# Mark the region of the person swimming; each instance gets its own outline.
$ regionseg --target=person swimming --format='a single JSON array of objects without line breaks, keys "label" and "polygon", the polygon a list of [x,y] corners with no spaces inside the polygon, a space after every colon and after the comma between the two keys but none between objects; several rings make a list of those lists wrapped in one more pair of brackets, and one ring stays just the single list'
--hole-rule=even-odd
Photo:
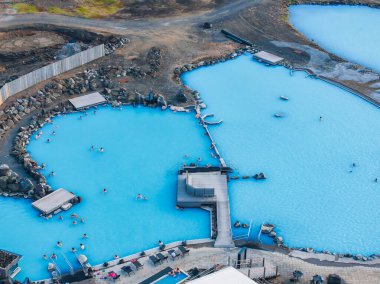
[{"label": "person swimming", "polygon": [[60,241],[57,242],[57,247],[62,247],[62,242]]},{"label": "person swimming", "polygon": [[96,110],[95,111],[94,109],[93,114],[96,115]]},{"label": "person swimming", "polygon": [[119,257],[116,253],[114,256],[114,259],[119,259]]},{"label": "person swimming", "polygon": [[45,169],[46,166],[43,162],[41,165],[41,169]]},{"label": "person swimming", "polygon": [[80,115],[79,120],[82,120],[84,118],[81,116]]},{"label": "person swimming", "polygon": [[69,216],[72,218],[79,218],[78,214],[74,213]]},{"label": "person swimming", "polygon": [[46,259],[48,258],[46,254],[44,254],[43,257],[44,260],[48,260]]},{"label": "person swimming", "polygon": [[54,176],[55,176],[55,172],[53,171],[52,170],[49,174],[49,177]]},{"label": "person swimming", "polygon": [[81,223],[83,223],[85,222],[84,218],[81,218],[80,222],[81,220]]},{"label": "person swimming", "polygon": [[99,152],[102,152],[100,153],[104,152],[104,148],[102,147],[100,147]]},{"label": "person swimming", "polygon": [[107,189],[105,187],[103,190],[103,193],[107,193]]},{"label": "person swimming", "polygon": [[57,256],[54,252],[51,256],[52,259],[57,259]]},{"label": "person swimming", "polygon": [[72,224],[75,225],[77,225],[77,221],[75,220],[73,220]]},{"label": "person swimming", "polygon": [[63,216],[61,214],[59,217],[59,220],[63,220]]},{"label": "person swimming", "polygon": [[72,247],[71,251],[74,253],[77,251],[76,248]]},{"label": "person swimming", "polygon": [[85,250],[85,246],[81,243],[80,246],[81,250]]},{"label": "person swimming", "polygon": [[53,130],[52,135],[56,135],[56,132],[54,131]]},{"label": "person swimming", "polygon": [[181,270],[177,267],[174,272],[177,274],[181,273]]},{"label": "person swimming", "polygon": [[140,200],[144,197],[139,193],[138,193],[136,198],[139,200]]},{"label": "person swimming", "polygon": [[88,236],[85,232],[82,236],[83,240],[84,239],[88,238]]},{"label": "person swimming", "polygon": [[51,141],[49,137],[46,141],[48,143],[52,142]]}]

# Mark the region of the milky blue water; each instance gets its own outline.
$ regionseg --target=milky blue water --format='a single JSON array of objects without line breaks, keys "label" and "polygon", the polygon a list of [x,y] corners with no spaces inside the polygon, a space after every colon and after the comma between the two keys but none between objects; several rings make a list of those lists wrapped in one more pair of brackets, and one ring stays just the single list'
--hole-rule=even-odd
[{"label": "milky blue water", "polygon": [[[380,176],[380,109],[358,97],[317,79],[306,78],[306,74],[298,71],[291,77],[288,69],[281,67],[268,67],[253,60],[251,55],[246,54],[234,60],[185,73],[182,77],[183,81],[194,90],[198,90],[208,107],[204,113],[215,113],[215,121],[223,119],[223,125],[209,127],[221,153],[229,165],[233,167],[236,175],[251,175],[263,171],[269,178],[264,181],[233,181],[229,183],[232,224],[237,220],[248,223],[252,220],[255,227],[251,237],[256,239],[259,226],[264,222],[271,222],[277,226],[277,232],[284,237],[286,244],[292,247],[312,247],[316,249],[367,254],[379,252],[380,238],[380,225],[377,212],[380,204],[380,182],[375,184],[374,179]],[[283,111],[285,118],[275,118],[273,114]],[[234,230],[234,235],[243,234],[243,229]],[[284,101],[278,98],[282,95],[289,97],[289,101]]]},{"label": "milky blue water", "polygon": [[174,284],[178,283],[182,281],[188,277],[187,275],[181,272],[181,273],[174,275],[176,276],[171,276],[169,275],[165,276],[155,283],[164,284]]},{"label": "milky blue water", "polygon": [[380,71],[380,59],[378,46],[380,45],[380,9],[371,8],[362,6],[350,6],[346,5],[336,6],[306,5],[297,5],[289,7],[290,17],[290,22],[294,27],[308,38],[313,40],[324,49],[349,61]]},{"label": "milky blue water", "polygon": [[[0,222],[4,233],[0,234],[0,247],[24,255],[21,262],[22,272],[18,278],[22,279],[26,275],[34,279],[48,278],[47,261],[43,260],[43,254],[51,255],[54,251],[58,256],[58,264],[63,272],[68,271],[68,267],[61,254],[62,251],[72,264],[76,264],[75,255],[70,251],[73,246],[81,253],[79,244],[83,242],[90,263],[94,265],[112,259],[115,254],[123,256],[157,246],[158,239],[168,243],[174,241],[210,237],[209,213],[199,209],[188,209],[181,211],[176,209],[176,192],[177,172],[181,164],[195,161],[202,156],[204,163],[210,162],[209,144],[192,114],[178,114],[145,108],[129,108],[121,111],[110,108],[99,108],[95,115],[91,112],[80,121],[79,114],[57,117],[54,121],[54,125],[47,125],[42,128],[43,134],[40,139],[31,141],[28,150],[36,161],[47,165],[44,175],[54,170],[56,175],[47,179],[54,189],[62,187],[82,197],[84,201],[61,216],[65,217],[61,222],[56,215],[51,221],[40,218],[28,200],[20,200],[0,198]],[[72,224],[70,216],[74,212],[84,219],[85,223]],[[105,148],[104,153],[89,150],[92,145]],[[148,197],[147,201],[135,199],[138,193]],[[64,246],[60,249],[56,247],[57,241],[62,241]],[[190,159],[184,159],[183,154],[190,154]],[[89,239],[81,239],[84,233],[88,235]],[[46,143],[47,138],[51,139],[52,143]],[[107,189],[107,193],[103,194],[103,188]],[[51,135],[52,131],[56,131],[56,135]]]}]

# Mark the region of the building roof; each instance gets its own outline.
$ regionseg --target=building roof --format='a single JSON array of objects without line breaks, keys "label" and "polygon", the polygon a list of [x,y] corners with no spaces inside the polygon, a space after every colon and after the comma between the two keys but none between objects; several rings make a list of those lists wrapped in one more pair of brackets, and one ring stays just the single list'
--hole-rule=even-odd
[{"label": "building roof", "polygon": [[68,191],[62,188],[56,190],[42,198],[32,203],[32,206],[46,215],[51,213],[58,209],[63,205],[67,203],[74,198],[75,198],[75,195]]},{"label": "building roof", "polygon": [[4,268],[6,268],[14,261],[18,258],[22,257],[21,256],[17,254],[4,250],[0,250],[0,268],[6,269]]},{"label": "building roof", "polygon": [[253,56],[264,61],[268,62],[272,64],[276,64],[282,61],[284,58],[277,56],[273,54],[269,53],[265,51],[262,51],[255,53]]},{"label": "building roof", "polygon": [[207,173],[188,173],[188,175],[187,184],[196,188],[218,188],[227,184],[227,176],[223,175],[219,172],[211,172]]},{"label": "building roof", "polygon": [[230,266],[228,267],[200,278],[194,280],[189,282],[189,283],[196,284],[207,284],[211,283],[226,284],[233,284],[237,283],[242,284],[256,284],[258,283],[252,280],[236,269]]},{"label": "building roof", "polygon": [[99,92],[95,92],[90,94],[74,98],[69,100],[72,105],[77,109],[79,109],[83,108],[97,105],[102,104],[106,102],[106,100]]}]

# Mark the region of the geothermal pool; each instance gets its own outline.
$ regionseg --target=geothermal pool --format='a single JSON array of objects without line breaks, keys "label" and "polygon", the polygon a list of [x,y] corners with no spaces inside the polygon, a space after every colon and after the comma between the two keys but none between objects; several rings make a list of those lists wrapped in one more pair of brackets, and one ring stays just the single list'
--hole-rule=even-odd
[{"label": "geothermal pool", "polygon": [[[183,211],[176,210],[176,194],[177,172],[182,163],[196,162],[198,157],[202,157],[204,163],[212,162],[208,142],[192,114],[182,114],[145,108],[127,108],[121,111],[106,107],[99,107],[95,116],[91,110],[81,121],[78,113],[54,118],[54,125],[47,125],[42,128],[43,136],[37,140],[32,139],[28,150],[37,162],[46,164],[45,177],[50,171],[55,171],[56,175],[48,178],[48,183],[55,189],[62,187],[75,193],[83,198],[83,202],[63,214],[56,215],[50,220],[41,219],[32,207],[29,200],[17,200],[10,198],[0,198],[0,220],[3,232],[0,236],[1,248],[24,255],[20,264],[22,271],[17,277],[22,281],[26,275],[34,280],[51,277],[47,272],[47,261],[42,258],[43,254],[57,253],[58,265],[62,272],[68,272],[69,268],[61,253],[65,255],[71,264],[78,268],[77,262],[70,248],[74,247],[81,253],[79,244],[83,243],[85,247],[84,253],[93,265],[112,259],[115,254],[123,256],[145,250],[157,246],[158,239],[168,243],[174,241],[210,237],[210,222],[209,213],[199,209],[187,209]],[[86,221],[73,226],[70,216],[74,211]],[[92,145],[105,148],[104,153],[89,150]],[[138,193],[148,197],[147,201],[135,199]],[[59,249],[56,245],[57,241],[63,241],[63,247]],[[88,234],[88,239],[81,239],[84,233]],[[183,154],[188,154],[190,158],[183,158]],[[58,219],[60,215],[64,216],[62,221]],[[103,193],[103,188],[107,188],[107,193]],[[45,142],[50,137],[51,143]]]},{"label": "geothermal pool", "polygon": [[[275,223],[279,235],[284,237],[285,244],[292,247],[310,247],[321,250],[367,254],[379,253],[380,235],[380,226],[376,212],[380,201],[380,184],[373,181],[380,176],[380,122],[380,109],[358,97],[320,80],[309,78],[302,72],[295,72],[292,77],[289,71],[283,67],[268,67],[253,60],[252,55],[246,54],[234,60],[185,73],[182,77],[184,83],[200,93],[208,108],[203,112],[215,114],[215,120],[223,119],[223,124],[209,128],[225,161],[236,170],[235,174],[248,175],[263,172],[269,177],[264,181],[245,180],[229,182],[232,224],[237,220],[249,224],[251,219],[256,229],[251,234],[251,239],[257,239],[258,229],[263,222]],[[236,236],[247,232],[242,229],[234,230]],[[283,112],[286,117],[276,118],[273,114]],[[280,95],[289,97],[288,101],[281,100]]]},{"label": "geothermal pool", "polygon": [[337,6],[325,5],[297,5],[289,7],[290,18],[290,22],[294,27],[308,38],[313,40],[324,49],[347,60],[373,69],[380,72],[380,57],[378,53],[378,47],[380,44],[380,9],[371,8],[363,6],[355,6],[341,5]]}]

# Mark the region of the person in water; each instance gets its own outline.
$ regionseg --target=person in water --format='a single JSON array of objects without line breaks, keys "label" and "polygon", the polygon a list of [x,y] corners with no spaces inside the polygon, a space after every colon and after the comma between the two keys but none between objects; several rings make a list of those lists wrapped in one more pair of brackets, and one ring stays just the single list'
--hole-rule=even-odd
[{"label": "person in water", "polygon": [[96,150],[95,149],[95,146],[93,144],[90,149],[92,151]]},{"label": "person in water", "polygon": [[88,238],[87,234],[85,232],[82,237],[84,239]]},{"label": "person in water", "polygon": [[77,225],[77,221],[75,219],[72,223],[73,225]]},{"label": "person in water", "polygon": [[41,169],[45,169],[46,166],[43,162],[41,165]]},{"label": "person in water", "polygon": [[62,242],[60,241],[57,242],[57,247],[62,247]]},{"label": "person in water", "polygon": [[54,131],[53,130],[52,135],[56,135],[56,132]]},{"label": "person in water", "polygon": [[137,199],[140,200],[143,198],[141,194],[139,193],[138,192]]},{"label": "person in water", "polygon": [[103,190],[103,193],[107,193],[107,189],[105,187]]},{"label": "person in water", "polygon": [[102,152],[100,153],[104,152],[104,148],[102,147],[100,147],[99,152]]},{"label": "person in water", "polygon": [[74,254],[77,250],[76,249],[76,248],[73,247],[71,250]]},{"label": "person in water", "polygon": [[54,252],[51,256],[52,259],[57,259],[57,256]]},{"label": "person in water", "polygon": [[80,222],[81,220],[81,223],[83,223],[85,222],[84,218],[81,218]]},{"label": "person in water", "polygon": [[45,253],[43,256],[44,261],[45,260],[47,260],[47,255]]},{"label": "person in water", "polygon": [[114,256],[114,259],[119,259],[119,257],[116,253]]},{"label": "person in water", "polygon": [[53,171],[52,170],[49,174],[49,176],[55,176],[55,172]]},{"label": "person in water", "polygon": [[85,247],[81,242],[80,247],[82,251],[83,249],[84,251]]},{"label": "person in water", "polygon": [[48,143],[52,142],[51,141],[49,137],[46,141]]},{"label": "person in water", "polygon": [[81,116],[80,115],[79,120],[82,120],[84,118]]},{"label": "person in water", "polygon": [[181,273],[180,269],[177,267],[174,272],[177,274]]},{"label": "person in water", "polygon": [[63,220],[63,216],[61,214],[59,217],[59,220]]}]

